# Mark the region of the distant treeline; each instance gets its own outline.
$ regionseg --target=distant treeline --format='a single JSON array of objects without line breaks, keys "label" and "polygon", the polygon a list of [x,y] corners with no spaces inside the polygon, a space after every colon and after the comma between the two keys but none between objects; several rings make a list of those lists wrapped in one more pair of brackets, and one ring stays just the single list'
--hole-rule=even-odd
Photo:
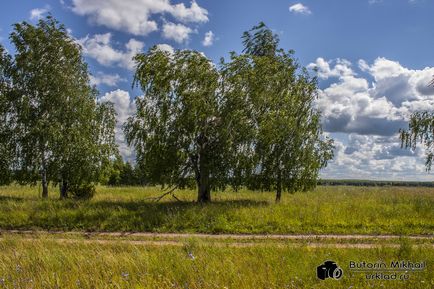
[{"label": "distant treeline", "polygon": [[318,180],[318,185],[329,186],[392,186],[415,187],[434,187],[434,182],[409,181],[400,181],[368,180],[354,180],[350,179],[340,180],[328,179]]},{"label": "distant treeline", "polygon": [[128,162],[124,162],[119,156],[114,162],[111,167],[112,168],[108,175],[102,183],[102,184],[110,186],[144,186],[148,184],[144,175],[138,166],[133,166]]}]

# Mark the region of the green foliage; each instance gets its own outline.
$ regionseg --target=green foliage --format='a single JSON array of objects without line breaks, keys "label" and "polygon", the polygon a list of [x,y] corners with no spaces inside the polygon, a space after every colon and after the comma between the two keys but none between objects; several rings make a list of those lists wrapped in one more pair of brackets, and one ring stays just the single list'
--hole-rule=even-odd
[{"label": "green foliage", "polygon": [[13,84],[11,95],[11,117],[13,124],[14,146],[18,148],[13,162],[17,180],[21,183],[33,184],[42,179],[43,196],[48,196],[48,183],[61,184],[61,196],[65,198],[70,189],[98,181],[102,171],[116,151],[114,140],[115,112],[111,103],[96,103],[97,92],[89,83],[89,75],[86,63],[83,60],[80,47],[68,34],[64,26],[59,24],[52,16],[39,20],[36,27],[26,22],[15,24],[10,39],[16,50],[10,73]]},{"label": "green foliage", "polygon": [[135,82],[143,89],[144,97],[136,100],[137,110],[136,114],[129,119],[125,127],[125,131],[128,143],[134,145],[137,155],[137,162],[146,179],[151,183],[158,184],[179,184],[185,176],[194,176],[198,186],[198,201],[205,202],[210,200],[210,189],[224,186],[231,172],[233,156],[230,151],[239,145],[239,128],[242,127],[234,116],[239,110],[239,104],[235,107],[233,102],[220,92],[223,88],[219,78],[219,71],[208,59],[198,52],[186,50],[179,50],[171,54],[154,47],[146,54],[141,54],[136,57],[137,67]]},{"label": "green foliage", "polygon": [[124,162],[119,155],[112,163],[111,167],[111,171],[109,173],[108,178],[105,184],[112,186],[128,186],[145,185],[146,181],[143,176],[138,166],[133,166],[128,162]]},{"label": "green foliage", "polygon": [[400,130],[400,136],[402,147],[416,149],[417,143],[420,143],[424,145],[426,150],[426,167],[427,171],[430,171],[434,158],[434,112],[425,111],[421,112],[414,113],[411,117],[408,130]]},{"label": "green foliage", "polygon": [[311,78],[305,70],[301,68],[292,56],[292,51],[286,52],[281,49],[277,49],[278,38],[262,23],[244,34],[245,54],[239,55],[232,53],[230,62],[224,65],[224,73],[226,84],[232,95],[237,95],[244,99],[244,105],[249,108],[249,120],[253,123],[254,131],[254,137],[248,145],[254,150],[250,155],[254,165],[249,167],[253,170],[246,175],[250,179],[249,187],[268,190],[273,189],[277,191],[276,201],[280,199],[280,191],[285,190],[290,192],[310,190],[316,186],[319,170],[327,165],[327,161],[333,158],[333,141],[323,136],[321,126],[321,115],[314,105],[317,94],[317,83],[316,78]]},{"label": "green foliage", "polygon": [[316,79],[309,76],[305,70],[300,68],[292,56],[292,52],[277,51],[278,39],[264,24],[260,24],[242,35],[246,54],[238,55],[232,52],[229,64],[223,60],[217,67],[199,52],[186,50],[169,53],[154,47],[147,53],[136,56],[137,68],[134,82],[142,88],[144,96],[136,101],[137,113],[127,121],[125,128],[128,143],[135,147],[139,166],[151,183],[177,185],[186,178],[195,178],[198,189],[198,201],[210,201],[210,189],[223,188],[229,184],[236,188],[248,184],[251,188],[277,189],[279,200],[282,189],[292,192],[312,189],[316,184],[318,173],[332,157],[332,141],[322,136],[319,111],[314,108],[317,86]]},{"label": "green foliage", "polygon": [[266,26],[264,22],[260,22],[257,26],[254,26],[251,30],[244,32],[242,37],[244,48],[243,52],[250,55],[261,56],[266,56],[273,57],[278,47],[279,39],[277,35],[275,34]]},{"label": "green foliage", "polygon": [[87,184],[75,185],[71,186],[70,188],[71,196],[76,199],[89,199],[93,197],[95,195],[96,191],[95,187],[93,184],[85,183]]},{"label": "green foliage", "polygon": [[10,117],[11,112],[10,101],[10,95],[11,81],[9,76],[9,72],[11,61],[4,48],[0,44],[0,184],[7,184],[11,182],[12,178],[12,170],[13,149],[14,147],[13,142],[12,125]]}]

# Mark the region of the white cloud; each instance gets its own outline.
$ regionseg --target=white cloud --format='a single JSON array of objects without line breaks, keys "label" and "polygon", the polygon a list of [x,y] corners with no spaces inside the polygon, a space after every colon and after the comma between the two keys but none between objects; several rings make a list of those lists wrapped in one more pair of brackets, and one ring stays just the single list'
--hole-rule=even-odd
[{"label": "white cloud", "polygon": [[173,6],[169,9],[168,9],[171,14],[176,18],[179,20],[186,22],[207,22],[208,20],[208,11],[205,9],[201,7],[194,1],[191,2],[191,7],[189,8],[185,7],[184,3],[181,3]]},{"label": "white cloud", "polygon": [[377,58],[372,66],[367,65],[367,63],[363,60],[359,61],[360,68],[364,71],[369,71],[376,81],[387,78],[392,77],[396,77],[406,73],[410,71],[402,66],[399,62],[389,60],[385,58],[381,57]]},{"label": "white cloud", "polygon": [[119,149],[121,154],[125,160],[132,160],[134,157],[134,152],[126,143],[126,142],[122,127],[129,117],[135,113],[136,109],[134,100],[132,100],[128,92],[118,89],[107,93],[99,99],[102,102],[109,102],[113,103],[116,111],[116,118],[117,122],[115,130],[116,135],[116,141],[119,146]]},{"label": "white cloud", "polygon": [[171,45],[167,44],[160,44],[156,45],[159,50],[167,52],[170,54],[173,54],[175,51],[173,47]]},{"label": "white cloud", "polygon": [[303,14],[308,15],[312,13],[310,9],[306,6],[301,3],[297,3],[293,5],[292,4],[289,8],[289,11],[298,14]]},{"label": "white cloud", "polygon": [[[331,78],[332,77],[348,76],[355,75],[351,67],[352,65],[350,62],[344,59],[337,59],[333,61],[327,61],[320,57],[316,59],[315,63],[311,63],[306,67],[313,69],[317,69],[318,76],[323,79]],[[330,65],[334,65],[333,69],[330,68]]]},{"label": "white cloud", "polygon": [[46,14],[50,9],[49,5],[44,8],[36,8],[31,10],[30,13],[30,19],[33,20],[38,20],[42,18],[44,14]]},{"label": "white cloud", "polygon": [[[434,105],[434,88],[428,86],[429,81],[434,73],[434,68],[427,68],[420,70],[412,70],[404,67],[397,62],[382,58],[377,58],[371,66],[364,60],[359,60],[359,69],[368,75],[363,77],[357,75],[350,62],[345,60],[327,61],[319,57],[315,63],[308,64],[308,68],[317,68],[319,77],[325,79],[339,78],[327,87],[319,91],[318,106],[323,113],[323,124],[326,131],[332,132],[355,133],[363,135],[378,135],[389,136],[396,135],[399,129],[407,127],[407,122],[410,114],[421,109],[432,109]],[[370,79],[374,80],[370,84]]]},{"label": "white cloud", "polygon": [[96,85],[97,86],[103,84],[112,87],[117,86],[119,82],[124,82],[128,81],[124,78],[123,78],[118,74],[107,74],[100,72],[99,72],[95,75],[91,75],[90,77],[90,81],[92,85]]},{"label": "white cloud", "polygon": [[134,63],[133,58],[137,53],[141,52],[144,46],[144,43],[140,41],[134,39],[130,39],[125,45],[124,51],[113,48],[111,39],[112,37],[111,33],[106,33],[104,34],[96,34],[92,36],[87,36],[84,38],[77,40],[79,44],[83,47],[83,53],[88,56],[94,59],[102,65],[107,66],[111,66],[116,65],[130,70],[134,70]]},{"label": "white cloud", "polygon": [[173,40],[178,43],[182,43],[188,41],[191,33],[195,32],[190,28],[182,24],[177,24],[169,22],[163,25],[163,36],[164,38]]},{"label": "white cloud", "polygon": [[215,38],[215,36],[213,32],[211,31],[207,31],[209,32],[206,32],[203,40],[202,43],[203,46],[208,47],[213,45]]},{"label": "white cloud", "polygon": [[383,179],[398,180],[432,180],[432,176],[425,172],[425,160],[423,147],[416,149],[416,151],[401,149],[400,142],[397,136],[387,137],[352,134],[348,134],[343,140],[335,139],[335,155],[333,160],[329,162],[328,167],[320,173],[322,178],[341,178],[374,179],[385,180]]},{"label": "white cloud", "polygon": [[135,113],[135,106],[134,101],[132,101],[128,91],[118,89],[107,93],[99,99],[103,102],[108,102],[108,101],[113,103],[117,114],[117,118],[118,122],[121,126],[127,121],[128,117]]},{"label": "white cloud", "polygon": [[76,14],[89,17],[90,21],[95,24],[105,26],[120,31],[143,36],[158,30],[158,25],[156,21],[151,19],[151,16],[155,14],[169,14],[179,21],[187,22],[200,23],[208,21],[208,11],[200,6],[194,1],[192,1],[190,7],[186,7],[183,3],[172,5],[170,0],[125,0],[121,1],[115,0],[107,0],[103,1],[97,0],[72,0],[73,5],[72,9]]}]

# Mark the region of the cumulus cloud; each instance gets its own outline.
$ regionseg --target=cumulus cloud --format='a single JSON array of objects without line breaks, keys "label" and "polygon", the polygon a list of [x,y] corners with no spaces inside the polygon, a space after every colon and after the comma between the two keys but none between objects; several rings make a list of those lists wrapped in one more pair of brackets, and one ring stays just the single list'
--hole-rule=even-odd
[{"label": "cumulus cloud", "polygon": [[140,41],[134,39],[130,39],[124,46],[124,50],[120,50],[113,47],[111,39],[112,37],[111,33],[107,33],[103,34],[96,34],[92,36],[87,36],[83,38],[76,41],[83,47],[83,52],[85,55],[94,59],[100,64],[106,66],[111,66],[115,65],[121,67],[131,70],[133,70],[135,65],[133,59],[133,58],[137,53],[141,52],[144,46],[144,43]]},{"label": "cumulus cloud", "polygon": [[184,4],[184,3],[177,4],[171,7],[168,11],[170,13],[176,18],[182,21],[187,22],[207,22],[208,20],[208,11],[205,9],[201,7],[194,1],[192,1],[191,4],[190,8],[187,8]]},{"label": "cumulus cloud", "polygon": [[423,146],[419,147],[414,151],[402,149],[398,136],[399,128],[408,128],[408,119],[412,112],[423,110],[432,110],[434,106],[434,89],[428,85],[434,72],[434,68],[426,68],[418,70],[413,70],[402,66],[399,62],[380,57],[371,64],[361,59],[355,64],[344,59],[326,60],[320,57],[313,63],[309,64],[308,68],[316,70],[319,78],[325,81],[325,85],[319,92],[316,104],[323,114],[323,129],[335,139],[335,157],[321,174],[322,178],[346,178],[428,180],[433,179],[425,171],[425,154]]},{"label": "cumulus cloud", "polygon": [[96,85],[97,86],[103,84],[112,87],[117,86],[119,82],[124,82],[128,81],[124,78],[123,78],[118,74],[106,74],[102,72],[99,72],[95,75],[91,75],[90,77],[90,81],[92,85]]},{"label": "cumulus cloud", "polygon": [[[351,62],[347,60],[343,59],[337,59],[333,61],[327,61],[321,57],[316,59],[315,63],[310,63],[307,67],[311,69],[316,69],[317,71],[318,77],[323,78],[321,79],[326,79],[334,77],[349,76],[354,75]],[[330,65],[334,65],[333,69]]]},{"label": "cumulus cloud", "polygon": [[203,46],[208,47],[213,45],[215,37],[214,33],[211,31],[207,31],[209,32],[206,32],[203,40],[202,43]]},{"label": "cumulus cloud", "polygon": [[188,41],[191,33],[195,32],[190,28],[182,24],[177,24],[170,22],[168,22],[163,25],[163,36],[164,38],[173,40],[178,43],[182,43]]},{"label": "cumulus cloud", "polygon": [[359,60],[359,66],[362,70],[370,72],[372,76],[374,76],[375,80],[378,81],[382,79],[399,76],[409,71],[409,70],[401,66],[400,62],[389,60],[383,57],[380,57],[375,60],[374,64],[370,66],[363,60]]},{"label": "cumulus cloud", "polygon": [[31,10],[30,13],[30,19],[33,20],[38,20],[43,17],[43,15],[47,13],[50,9],[49,5],[44,8],[36,8]]},{"label": "cumulus cloud", "polygon": [[76,14],[89,17],[90,21],[95,24],[105,26],[120,31],[143,36],[158,30],[158,23],[150,17],[153,15],[160,14],[169,14],[176,19],[183,22],[188,22],[199,23],[208,21],[208,11],[200,6],[194,1],[191,2],[190,7],[186,7],[183,3],[173,5],[170,0],[125,0],[121,1],[115,0],[108,0],[104,1],[96,0],[72,0],[72,9]]},{"label": "cumulus cloud", "polygon": [[428,86],[430,77],[434,74],[434,68],[427,68],[420,70],[412,70],[404,67],[398,62],[379,57],[371,65],[361,59],[358,63],[358,70],[368,75],[364,77],[359,76],[349,61],[339,59],[332,61],[327,61],[319,57],[315,62],[308,65],[309,68],[316,68],[319,77],[328,80],[338,79],[319,91],[318,106],[323,113],[323,126],[326,131],[333,132],[354,133],[364,135],[392,136],[397,134],[400,128],[406,128],[409,116],[416,111],[434,108],[434,89]]},{"label": "cumulus cloud", "polygon": [[329,162],[328,166],[321,174],[321,178],[346,178],[369,179],[377,179],[382,180],[386,179],[399,180],[416,180],[425,181],[433,178],[425,173],[424,158],[424,151],[422,146],[414,151],[401,149],[399,140],[397,136],[390,137],[361,135],[352,133],[347,135],[343,140],[335,140],[335,155],[333,160]]},{"label": "cumulus cloud", "polygon": [[298,14],[303,14],[308,15],[312,13],[310,9],[306,6],[301,3],[297,3],[293,5],[292,4],[289,8],[289,11]]},{"label": "cumulus cloud", "polygon": [[157,48],[162,51],[169,52],[167,53],[172,54],[176,51],[175,50],[171,45],[167,44],[159,44],[155,46],[157,47]]},{"label": "cumulus cloud", "polygon": [[134,101],[131,98],[129,92],[118,89],[107,93],[99,99],[102,102],[109,102],[113,103],[116,111],[116,118],[117,122],[115,130],[116,136],[116,141],[119,147],[120,152],[124,160],[133,160],[134,156],[134,152],[126,143],[125,137],[123,133],[122,127],[129,117],[135,113],[136,109]]}]

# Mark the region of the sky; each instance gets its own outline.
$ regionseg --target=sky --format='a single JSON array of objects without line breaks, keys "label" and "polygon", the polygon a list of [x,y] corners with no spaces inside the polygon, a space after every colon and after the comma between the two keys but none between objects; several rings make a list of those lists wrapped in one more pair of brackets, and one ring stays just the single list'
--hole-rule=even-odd
[{"label": "sky", "polygon": [[434,87],[427,86],[434,75],[434,24],[432,17],[434,10],[434,0],[305,0],[299,1],[267,0],[198,0],[194,1],[168,0],[14,0],[0,3],[0,43],[13,54],[8,38],[13,23],[24,21],[35,23],[50,13],[66,26],[71,36],[82,46],[85,59],[89,64],[92,83],[98,87],[101,101],[113,101],[117,112],[117,142],[125,160],[134,160],[134,151],[126,145],[121,130],[122,123],[135,111],[134,99],[142,94],[140,90],[131,86],[134,69],[132,58],[136,53],[145,52],[155,45],[167,50],[178,49],[194,49],[202,52],[216,63],[222,57],[228,58],[230,51],[242,52],[241,34],[263,20],[279,37],[281,47],[287,50],[293,49],[300,64],[319,77],[319,91],[316,105],[322,111],[324,132],[335,140],[335,157],[321,173],[321,177],[339,179],[376,179],[433,181],[434,175],[425,171],[425,149],[420,146],[414,151],[401,149],[398,134],[399,128],[407,128],[409,116],[416,111],[434,109]]}]

